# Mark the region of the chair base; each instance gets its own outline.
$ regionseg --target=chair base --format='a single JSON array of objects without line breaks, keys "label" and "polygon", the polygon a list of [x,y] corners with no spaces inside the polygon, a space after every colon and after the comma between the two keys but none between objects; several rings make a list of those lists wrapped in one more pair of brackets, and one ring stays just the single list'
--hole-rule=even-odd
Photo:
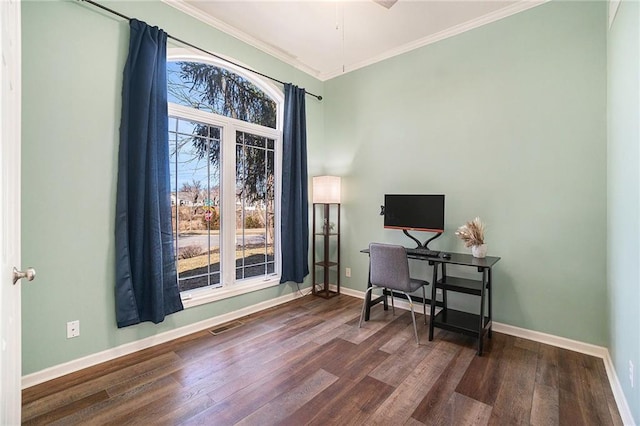
[{"label": "chair base", "polygon": [[[420,344],[418,335],[416,322],[415,315],[413,307],[413,302],[410,295],[403,291],[399,291],[408,298],[412,320],[416,342],[418,345]],[[372,292],[374,288],[383,288],[383,295],[385,290],[388,288],[382,287],[371,286],[366,289],[363,305],[359,322],[359,328],[361,328],[362,322],[365,315],[367,300],[369,292]],[[392,313],[395,317],[395,312],[394,299],[393,294],[391,294]],[[426,304],[423,303],[423,312],[426,325],[427,324],[426,317]],[[426,295],[425,290],[423,285],[422,289],[423,295],[423,300],[426,300]]]}]

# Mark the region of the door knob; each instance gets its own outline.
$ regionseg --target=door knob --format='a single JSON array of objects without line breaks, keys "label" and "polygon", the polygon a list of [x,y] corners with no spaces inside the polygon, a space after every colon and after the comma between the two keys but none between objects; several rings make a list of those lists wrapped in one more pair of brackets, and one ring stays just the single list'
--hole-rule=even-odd
[{"label": "door knob", "polygon": [[33,281],[36,275],[36,272],[34,268],[27,268],[26,271],[20,271],[16,268],[14,266],[13,271],[13,284],[16,284],[19,280],[23,278],[27,278],[28,281]]}]

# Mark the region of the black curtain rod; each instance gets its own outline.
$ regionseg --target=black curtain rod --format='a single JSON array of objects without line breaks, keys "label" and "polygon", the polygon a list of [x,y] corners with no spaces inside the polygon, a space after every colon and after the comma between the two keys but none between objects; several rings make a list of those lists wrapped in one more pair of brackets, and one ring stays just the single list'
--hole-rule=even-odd
[{"label": "black curtain rod", "polygon": [[[171,35],[167,33],[167,37],[173,40],[223,61],[250,72],[269,79],[283,85],[286,83],[275,78],[252,69],[222,57],[216,54],[194,45]],[[117,16],[128,21],[132,20],[131,18],[96,2],[92,0],[79,0],[85,2]],[[305,94],[315,97],[320,101],[323,99],[322,96],[314,94],[305,90]]]}]

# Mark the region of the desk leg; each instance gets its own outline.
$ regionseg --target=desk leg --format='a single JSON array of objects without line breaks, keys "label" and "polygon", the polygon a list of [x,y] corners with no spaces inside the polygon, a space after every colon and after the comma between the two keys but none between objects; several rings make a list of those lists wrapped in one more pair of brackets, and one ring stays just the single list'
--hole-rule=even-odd
[{"label": "desk leg", "polygon": [[484,329],[485,303],[485,291],[487,283],[487,273],[486,269],[483,269],[482,274],[482,279],[480,311],[480,316],[478,334],[478,348],[477,355],[481,356],[483,351]]},{"label": "desk leg", "polygon": [[433,341],[434,327],[434,322],[433,320],[435,316],[436,298],[437,291],[436,288],[436,284],[438,275],[437,273],[438,263],[433,263],[433,273],[431,285],[432,287],[430,307],[429,333],[429,341]]},{"label": "desk leg", "polygon": [[[446,312],[448,308],[447,295],[447,291],[444,289],[442,289],[442,296],[443,308]],[[445,279],[446,275],[446,264],[442,263],[444,264],[441,264],[442,272],[441,277],[442,275],[443,280]]]},{"label": "desk leg", "polygon": [[488,270],[488,281],[487,285],[488,295],[488,314],[490,325],[489,324],[488,337],[491,338],[492,336],[492,292],[493,294],[492,287],[492,271],[490,267]]}]

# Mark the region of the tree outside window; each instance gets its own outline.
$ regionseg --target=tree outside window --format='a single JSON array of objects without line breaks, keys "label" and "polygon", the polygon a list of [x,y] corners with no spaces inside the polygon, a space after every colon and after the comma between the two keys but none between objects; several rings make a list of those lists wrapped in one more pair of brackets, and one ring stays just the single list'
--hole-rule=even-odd
[{"label": "tree outside window", "polygon": [[[179,61],[168,63],[168,93],[170,104],[170,129],[173,229],[180,291],[185,291],[205,287],[215,288],[225,285],[223,271],[227,269],[237,281],[272,275],[277,271],[276,262],[276,162],[280,139],[276,131],[277,103],[248,79],[227,69],[202,62]],[[234,179],[235,193],[225,193],[222,184],[224,179]],[[235,217],[226,217],[222,211],[232,211],[223,207],[235,205]],[[233,230],[234,237],[226,239],[220,230]],[[235,256],[224,256],[225,250],[234,250]],[[251,123],[246,129],[239,121]],[[225,259],[233,259],[235,263],[225,264]]]}]

